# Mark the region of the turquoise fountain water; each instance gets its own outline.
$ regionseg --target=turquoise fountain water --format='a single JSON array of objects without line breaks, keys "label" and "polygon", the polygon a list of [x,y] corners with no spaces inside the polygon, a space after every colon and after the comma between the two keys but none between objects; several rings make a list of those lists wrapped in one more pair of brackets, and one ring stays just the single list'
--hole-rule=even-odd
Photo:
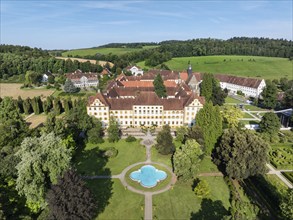
[{"label": "turquoise fountain water", "polygon": [[154,166],[150,165],[144,165],[146,166],[142,166],[139,170],[135,171],[134,171],[130,174],[130,178],[135,181],[139,182],[142,186],[147,188],[151,188],[157,185],[157,183],[167,178],[167,173],[164,171],[156,169]]}]

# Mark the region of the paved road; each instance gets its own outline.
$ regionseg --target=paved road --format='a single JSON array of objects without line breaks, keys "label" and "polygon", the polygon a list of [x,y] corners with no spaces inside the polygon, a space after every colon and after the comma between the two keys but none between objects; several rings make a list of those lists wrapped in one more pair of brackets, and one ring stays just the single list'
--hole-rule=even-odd
[{"label": "paved road", "polygon": [[[293,188],[293,186],[290,181],[289,181],[281,174],[281,170],[277,170],[270,164],[266,164],[270,171],[266,174],[273,174],[275,175],[282,181],[291,189]],[[288,172],[293,172],[293,170],[285,170]]]}]

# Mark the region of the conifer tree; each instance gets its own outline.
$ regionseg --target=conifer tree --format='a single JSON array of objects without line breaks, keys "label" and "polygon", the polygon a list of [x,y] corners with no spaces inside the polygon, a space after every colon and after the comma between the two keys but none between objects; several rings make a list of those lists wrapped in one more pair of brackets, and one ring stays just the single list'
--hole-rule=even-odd
[{"label": "conifer tree", "polygon": [[109,142],[116,142],[120,139],[121,133],[118,122],[117,121],[114,117],[110,117],[109,124],[108,130],[107,128]]},{"label": "conifer tree", "polygon": [[57,114],[55,115],[57,115],[61,114],[62,110],[62,105],[60,99],[57,97],[58,98],[54,98],[53,103],[54,112]]},{"label": "conifer tree", "polygon": [[23,105],[24,113],[27,114],[27,115],[32,113],[31,99],[29,98],[28,98],[23,101]]},{"label": "conifer tree", "polygon": [[214,105],[210,102],[209,102],[204,105],[204,107],[197,113],[196,118],[196,122],[201,128],[203,133],[204,141],[204,145],[207,153],[210,154],[212,151],[219,137],[221,136],[222,132],[222,118],[220,112],[220,110],[218,106],[212,106]]},{"label": "conifer tree", "polygon": [[20,112],[20,113],[24,113],[23,104],[23,100],[20,95],[19,97],[18,95],[17,105]]},{"label": "conifer tree", "polygon": [[160,74],[157,74],[157,75],[154,80],[153,83],[155,92],[158,96],[158,97],[162,98],[160,97],[167,97],[166,88],[164,84],[164,82]]}]

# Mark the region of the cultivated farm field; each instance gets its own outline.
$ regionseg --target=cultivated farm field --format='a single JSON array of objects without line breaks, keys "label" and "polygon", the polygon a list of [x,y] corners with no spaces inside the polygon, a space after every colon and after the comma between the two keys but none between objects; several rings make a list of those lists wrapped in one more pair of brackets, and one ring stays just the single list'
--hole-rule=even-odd
[{"label": "cultivated farm field", "polygon": [[[73,58],[69,57],[71,58],[63,57],[54,57],[57,59],[61,59],[65,60],[70,59],[73,61],[76,60],[83,63],[84,62],[88,62],[88,61],[92,64],[97,64],[97,63],[102,66],[104,66],[107,62],[105,61],[100,61],[87,59],[77,58]],[[114,65],[113,63],[109,62],[108,62],[110,66],[113,67]]]},{"label": "cultivated farm field", "polygon": [[89,55],[94,55],[98,53],[106,55],[111,53],[117,55],[121,55],[130,52],[134,52],[141,51],[147,49],[151,49],[156,47],[158,46],[145,46],[142,48],[90,48],[71,50],[67,51],[63,53],[62,54],[63,57],[68,57],[68,55],[70,55],[74,57],[77,56],[81,56],[81,57]]},{"label": "cultivated farm field", "polygon": [[[265,57],[253,56],[202,56],[200,57],[187,57],[175,58],[165,63],[170,69],[175,70],[182,71],[186,70],[188,66],[188,62],[190,61],[192,68],[194,72],[198,72],[217,73],[235,75],[239,76],[248,77],[270,79],[279,79],[282,77],[286,77],[293,80],[293,62],[286,58]],[[142,67],[144,67],[144,61],[137,64]]]},{"label": "cultivated farm field", "polygon": [[42,124],[46,121],[47,115],[43,114],[39,114],[41,115],[32,115],[32,116],[27,118],[26,121],[29,125],[30,128],[35,128]]},{"label": "cultivated farm field", "polygon": [[40,96],[45,97],[49,96],[53,94],[55,90],[51,89],[23,89],[19,88],[24,84],[16,83],[0,83],[0,97],[3,97],[7,96],[17,99],[19,95],[20,96],[24,99],[28,97],[33,98],[31,97]]}]

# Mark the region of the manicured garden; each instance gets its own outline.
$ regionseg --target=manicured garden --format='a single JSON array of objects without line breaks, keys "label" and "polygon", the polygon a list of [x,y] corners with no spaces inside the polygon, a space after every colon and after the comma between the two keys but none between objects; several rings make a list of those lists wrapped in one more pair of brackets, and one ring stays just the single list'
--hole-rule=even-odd
[{"label": "manicured garden", "polygon": [[271,163],[278,169],[292,169],[293,165],[293,150],[291,146],[287,146],[283,145],[282,147],[278,146],[274,146],[269,153]]},{"label": "manicured garden", "polygon": [[[84,149],[76,155],[75,162],[76,167],[79,173],[83,175],[89,176],[94,175],[113,175],[121,173],[126,167],[132,164],[137,162],[141,162],[145,160],[145,149],[140,143],[140,139],[135,142],[129,143],[124,140],[118,141],[120,142],[110,143],[106,140],[103,144],[94,144],[88,143]],[[103,154],[111,147],[114,147],[118,152],[117,156],[112,158],[111,157],[107,157]]]}]

